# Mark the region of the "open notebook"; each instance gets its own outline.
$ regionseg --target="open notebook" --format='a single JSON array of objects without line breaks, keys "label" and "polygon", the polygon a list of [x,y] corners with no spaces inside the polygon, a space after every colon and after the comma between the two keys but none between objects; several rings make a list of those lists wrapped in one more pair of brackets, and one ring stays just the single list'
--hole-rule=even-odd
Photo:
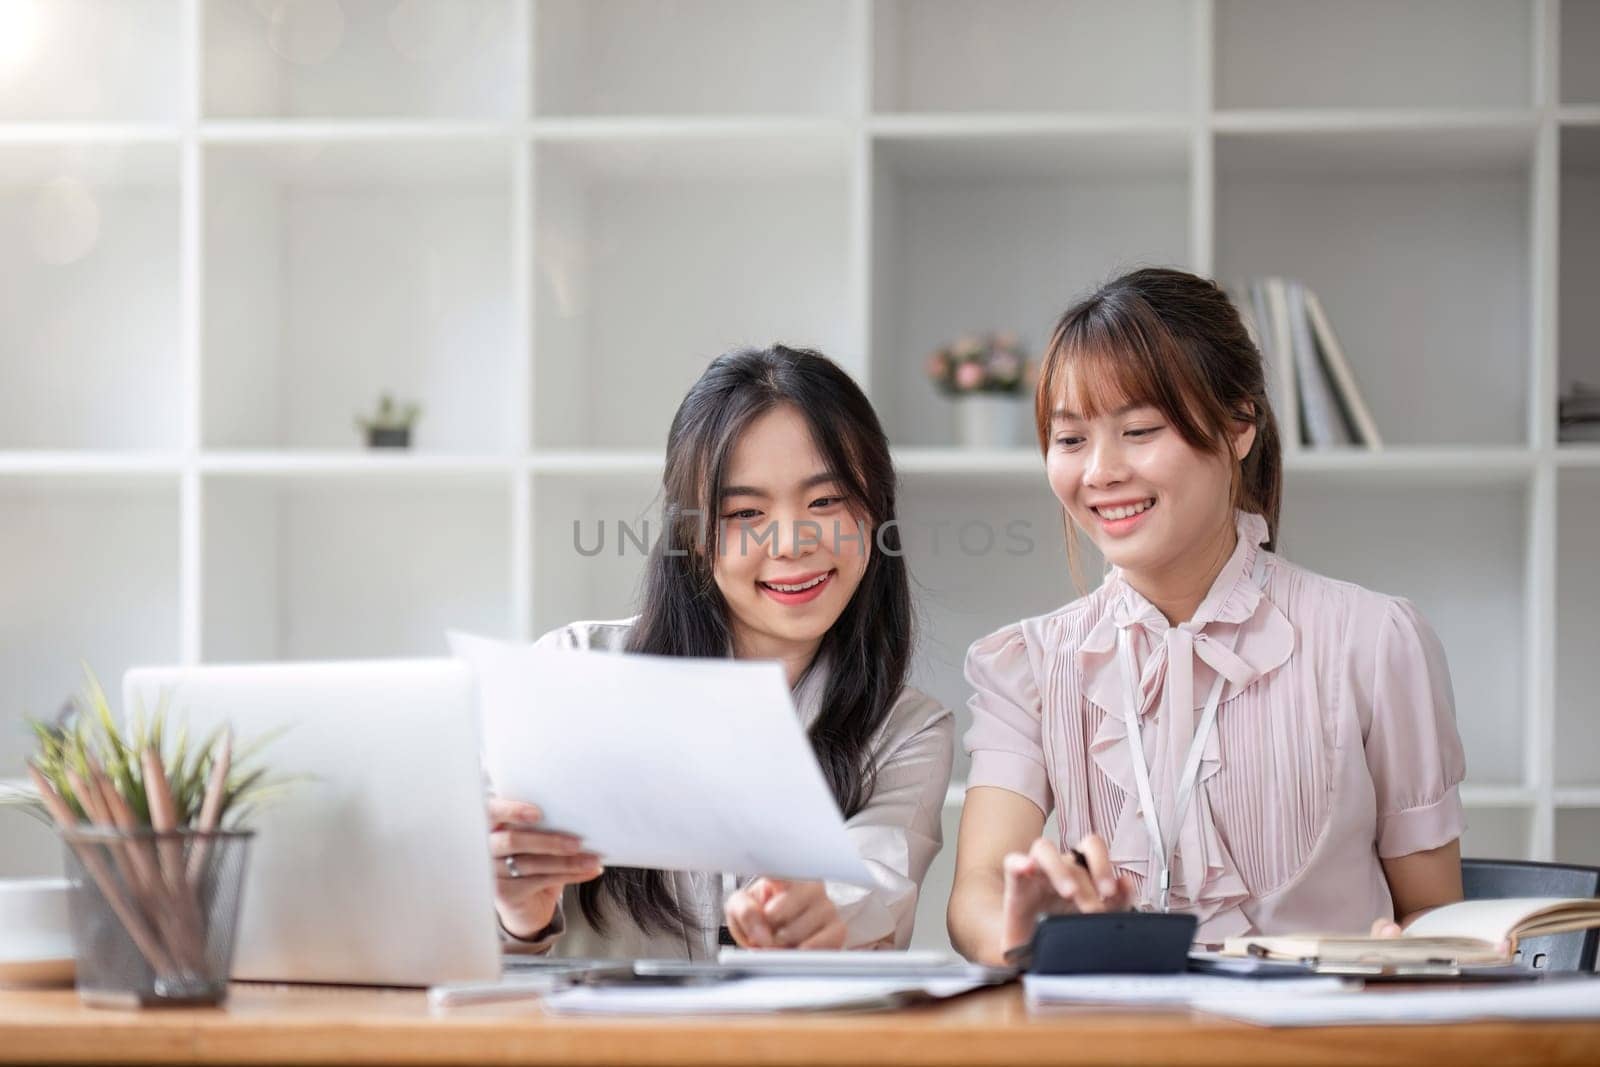
[{"label": "open notebook", "polygon": [[1440,961],[1461,964],[1509,964],[1519,939],[1600,927],[1600,899],[1508,898],[1466,901],[1440,907],[1419,917],[1398,938],[1376,938],[1356,935],[1310,934],[1235,937],[1226,941],[1224,955],[1265,957],[1269,959],[1314,960],[1323,964],[1408,964]]}]

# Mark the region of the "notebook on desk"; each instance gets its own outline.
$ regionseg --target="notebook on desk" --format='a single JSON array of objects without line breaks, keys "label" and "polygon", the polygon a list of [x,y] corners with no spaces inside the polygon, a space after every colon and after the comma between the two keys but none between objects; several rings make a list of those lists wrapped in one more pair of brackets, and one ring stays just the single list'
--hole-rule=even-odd
[{"label": "notebook on desk", "polygon": [[1519,939],[1600,927],[1600,899],[1507,898],[1464,901],[1440,907],[1415,919],[1400,937],[1387,938],[1333,934],[1310,934],[1238,937],[1227,940],[1223,955],[1313,961],[1325,965],[1395,965],[1442,963],[1458,965],[1504,965],[1512,962]]}]

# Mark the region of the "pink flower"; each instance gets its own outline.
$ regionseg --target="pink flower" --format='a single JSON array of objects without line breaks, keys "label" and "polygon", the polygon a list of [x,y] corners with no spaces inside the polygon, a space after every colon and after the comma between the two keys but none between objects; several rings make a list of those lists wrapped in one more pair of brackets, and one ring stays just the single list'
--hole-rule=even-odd
[{"label": "pink flower", "polygon": [[1020,379],[1022,368],[1022,362],[1014,353],[1007,351],[1002,351],[995,354],[989,361],[989,371],[993,377],[1003,384],[1014,384]]},{"label": "pink flower", "polygon": [[985,378],[984,369],[980,364],[973,362],[967,362],[962,364],[957,368],[955,376],[955,384],[958,389],[964,391],[973,391],[982,386]]}]

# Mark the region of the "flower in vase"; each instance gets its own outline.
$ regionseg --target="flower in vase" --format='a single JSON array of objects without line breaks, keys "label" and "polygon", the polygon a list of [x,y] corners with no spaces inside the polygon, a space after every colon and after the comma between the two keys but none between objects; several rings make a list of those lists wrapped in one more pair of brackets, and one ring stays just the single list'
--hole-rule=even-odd
[{"label": "flower in vase", "polygon": [[988,369],[990,378],[995,386],[1011,389],[1020,384],[1023,376],[1024,362],[1014,351],[999,348],[989,360]]},{"label": "flower in vase", "polygon": [[957,340],[952,346],[952,353],[957,360],[963,361],[980,359],[984,353],[985,345],[981,337],[974,335],[965,335]]},{"label": "flower in vase", "polygon": [[981,335],[969,334],[931,352],[925,362],[925,371],[932,383],[945,395],[958,397],[979,393],[1018,395],[1031,385],[1031,366],[1016,334],[1007,331]]},{"label": "flower in vase", "polygon": [[969,361],[961,363],[956,369],[954,381],[956,389],[961,392],[971,392],[979,390],[985,384],[985,370],[981,363]]}]

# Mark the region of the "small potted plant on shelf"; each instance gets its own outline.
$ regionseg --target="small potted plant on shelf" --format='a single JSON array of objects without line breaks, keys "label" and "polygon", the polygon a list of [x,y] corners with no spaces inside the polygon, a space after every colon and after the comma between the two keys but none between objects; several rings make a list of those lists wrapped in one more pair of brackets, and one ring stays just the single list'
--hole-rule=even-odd
[{"label": "small potted plant on shelf", "polygon": [[91,672],[86,671],[87,686],[72,708],[54,723],[30,722],[39,745],[27,766],[31,785],[0,792],[0,803],[19,805],[56,828],[64,844],[77,988],[85,1003],[109,1007],[216,1004],[226,998],[247,849],[254,832],[239,827],[246,810],[286,783],[269,781],[263,770],[248,768],[250,752],[236,749],[225,727],[193,745],[184,726],[170,732],[166,707],[132,717],[125,731],[118,728],[105,694]]},{"label": "small potted plant on shelf", "polygon": [[409,448],[411,441],[411,432],[421,413],[419,405],[415,403],[397,404],[392,394],[386,392],[381,395],[376,412],[371,418],[358,416],[355,421],[358,428],[364,431],[368,448]]},{"label": "small potted plant on shelf", "polygon": [[1027,394],[1031,379],[1029,360],[1015,333],[998,332],[980,336],[966,336],[929,354],[926,367],[929,378],[940,391],[955,401],[958,440],[966,447],[1004,448],[1023,444],[1028,418]]}]

